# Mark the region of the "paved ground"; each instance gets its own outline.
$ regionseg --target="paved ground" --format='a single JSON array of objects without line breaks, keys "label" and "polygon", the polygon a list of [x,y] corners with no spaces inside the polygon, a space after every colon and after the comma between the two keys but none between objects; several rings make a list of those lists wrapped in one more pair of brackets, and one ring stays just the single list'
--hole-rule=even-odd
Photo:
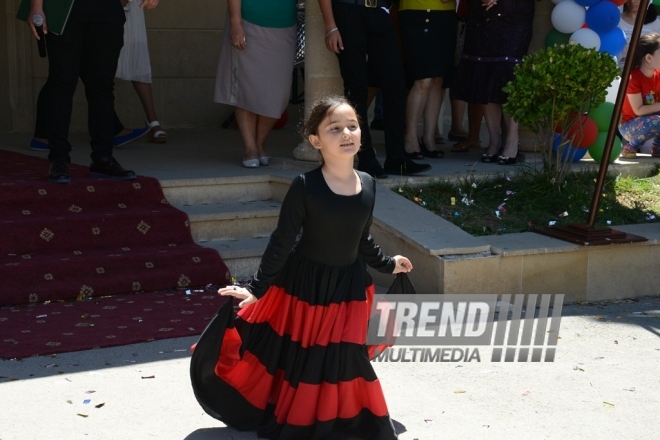
[{"label": "paved ground", "polygon": [[[392,416],[401,430],[401,440],[454,438],[625,439],[656,439],[660,424],[660,297],[614,303],[568,306],[564,308],[555,363],[490,363],[487,350],[481,350],[481,363],[375,363],[374,367],[381,379]],[[181,338],[114,348],[0,362],[0,440],[50,439],[57,440],[178,439],[182,440],[255,439],[256,435],[232,430],[206,415],[196,402],[188,382],[189,348],[196,338]]]}]

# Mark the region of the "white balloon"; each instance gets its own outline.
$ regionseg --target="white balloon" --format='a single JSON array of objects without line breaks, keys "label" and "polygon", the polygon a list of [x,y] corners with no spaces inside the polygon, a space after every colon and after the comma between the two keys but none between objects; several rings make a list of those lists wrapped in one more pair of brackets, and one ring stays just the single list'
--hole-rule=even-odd
[{"label": "white balloon", "polygon": [[571,36],[569,41],[573,43],[579,44],[586,48],[592,48],[596,50],[599,50],[601,44],[599,35],[594,31],[590,29],[586,28],[581,28],[574,32]]},{"label": "white balloon", "polygon": [[584,25],[586,16],[586,10],[584,6],[579,5],[572,0],[564,0],[555,6],[551,14],[551,20],[552,24],[557,31],[564,33],[571,34],[579,29]]}]

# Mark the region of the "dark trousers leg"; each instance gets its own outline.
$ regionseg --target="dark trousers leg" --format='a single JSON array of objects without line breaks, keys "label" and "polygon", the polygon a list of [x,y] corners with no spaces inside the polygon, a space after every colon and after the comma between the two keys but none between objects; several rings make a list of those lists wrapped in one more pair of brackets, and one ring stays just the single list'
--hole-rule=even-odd
[{"label": "dark trousers leg", "polygon": [[34,138],[47,139],[48,137],[48,132],[46,124],[47,119],[47,115],[45,115],[46,103],[46,94],[44,93],[45,85],[41,87],[37,100],[36,113]]},{"label": "dark trousers leg", "polygon": [[[45,107],[46,97],[44,91],[44,87],[42,87],[38,96],[36,110],[36,115],[34,137],[41,139],[48,139],[48,132],[46,122],[48,117],[45,113]],[[118,134],[125,129],[115,110],[113,120],[113,130],[114,136],[120,135]]]},{"label": "dark trousers leg", "polygon": [[66,27],[66,31],[61,35],[49,33],[45,36],[48,48],[49,71],[47,80],[40,93],[37,111],[37,131],[42,125],[42,120],[46,130],[50,149],[49,160],[70,162],[71,145],[68,141],[68,135],[71,118],[73,96],[77,85],[80,69],[84,36],[84,21],[81,11],[83,2],[75,2]]},{"label": "dark trousers leg", "polygon": [[359,8],[364,9],[364,6],[359,6],[342,3],[333,3],[333,11],[336,23],[342,38],[344,48],[337,56],[341,74],[344,84],[344,92],[346,97],[356,109],[361,122],[360,126],[362,135],[361,142],[361,147],[358,158],[361,163],[365,163],[375,159],[376,154],[373,148],[369,129],[367,113],[368,78],[367,63],[367,29]]},{"label": "dark trousers leg", "polygon": [[113,139],[115,132],[114,91],[114,77],[117,69],[118,59],[123,43],[123,36],[125,17],[123,9],[117,0],[92,0],[89,6],[88,17],[85,23],[85,38],[82,50],[83,55],[80,74],[85,86],[85,91],[88,104],[88,127],[91,139],[92,152],[91,157],[94,162],[104,156],[111,156],[113,151]]},{"label": "dark trousers leg", "polygon": [[385,139],[386,155],[388,160],[402,160],[404,155],[405,119],[407,92],[403,64],[400,56],[396,33],[391,17],[386,12],[379,8],[371,11],[371,18],[368,22],[369,30],[367,37],[367,47],[369,60],[377,70],[383,98],[384,135]]},{"label": "dark trousers leg", "polygon": [[346,96],[354,105],[362,121],[362,149],[358,156],[361,162],[375,157],[367,120],[367,97],[368,77],[367,56],[378,76],[379,82],[382,88],[385,128],[386,155],[388,159],[395,160],[401,159],[404,153],[406,91],[404,72],[393,23],[390,15],[380,8],[374,9],[342,3],[333,3],[333,10],[337,26],[341,34],[344,48],[338,55],[338,58]]}]

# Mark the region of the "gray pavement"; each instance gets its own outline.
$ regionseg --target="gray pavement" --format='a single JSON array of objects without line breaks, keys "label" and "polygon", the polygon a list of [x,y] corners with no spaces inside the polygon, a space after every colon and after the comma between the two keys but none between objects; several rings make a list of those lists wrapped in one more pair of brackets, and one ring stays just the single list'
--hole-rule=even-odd
[{"label": "gray pavement", "polygon": [[[400,439],[482,438],[501,439],[657,439],[660,424],[660,297],[594,304],[564,306],[555,361],[551,363],[492,363],[487,349],[480,350],[481,362],[437,363],[373,363],[382,383],[391,414],[401,432]],[[104,440],[131,439],[225,440],[257,439],[255,434],[234,431],[205,414],[194,398],[188,377],[189,347],[197,338],[190,337],[45,357],[0,361],[0,440],[52,439],[57,440],[91,439]]]}]

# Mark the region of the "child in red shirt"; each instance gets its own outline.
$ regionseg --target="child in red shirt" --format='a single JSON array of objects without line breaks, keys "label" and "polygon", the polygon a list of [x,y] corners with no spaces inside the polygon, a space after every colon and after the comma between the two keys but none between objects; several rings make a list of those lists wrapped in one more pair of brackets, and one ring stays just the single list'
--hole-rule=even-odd
[{"label": "child in red shirt", "polygon": [[621,158],[636,158],[639,148],[649,139],[653,138],[652,156],[660,158],[660,34],[652,33],[640,37],[633,64],[633,69],[630,76],[622,111],[622,120],[619,129],[624,138],[629,142],[624,148],[621,154]]}]

